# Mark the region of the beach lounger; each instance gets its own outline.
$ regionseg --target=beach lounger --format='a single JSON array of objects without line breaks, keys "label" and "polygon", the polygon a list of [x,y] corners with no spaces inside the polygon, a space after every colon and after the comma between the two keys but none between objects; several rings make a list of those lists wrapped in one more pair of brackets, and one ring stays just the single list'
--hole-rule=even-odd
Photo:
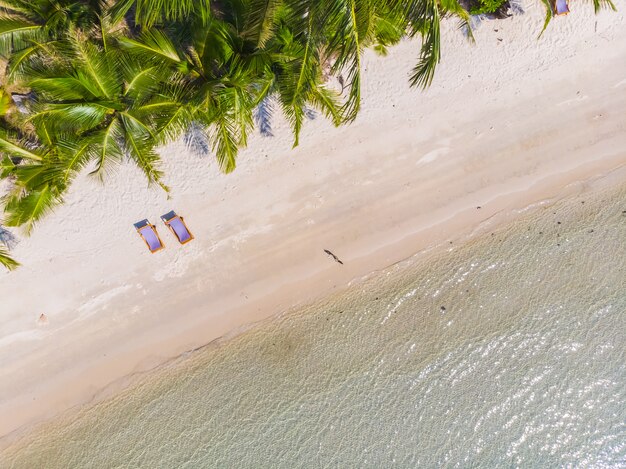
[{"label": "beach lounger", "polygon": [[173,211],[161,216],[162,221],[167,225],[174,234],[180,243],[184,244],[194,239],[194,237],[189,230],[185,223],[183,218],[179,216]]},{"label": "beach lounger", "polygon": [[559,16],[562,15],[566,15],[570,12],[568,4],[568,0],[553,0],[555,1],[554,5],[554,9],[555,15]]},{"label": "beach lounger", "polygon": [[142,238],[145,242],[149,249],[152,254],[164,248],[164,245],[162,241],[159,236],[155,226],[153,225],[146,219],[140,222],[134,224],[135,227],[138,233]]}]

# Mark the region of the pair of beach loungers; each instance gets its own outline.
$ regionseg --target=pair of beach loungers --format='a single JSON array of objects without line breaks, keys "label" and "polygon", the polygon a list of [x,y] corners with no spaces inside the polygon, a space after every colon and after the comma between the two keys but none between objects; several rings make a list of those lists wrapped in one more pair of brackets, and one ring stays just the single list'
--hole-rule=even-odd
[{"label": "pair of beach loungers", "polygon": [[[173,211],[161,216],[161,219],[172,232],[181,244],[185,244],[194,239],[194,238],[186,225],[182,217],[179,216]],[[153,225],[146,219],[134,225],[137,231],[148,247],[151,253],[157,252],[165,247],[158,233],[155,225]]]}]

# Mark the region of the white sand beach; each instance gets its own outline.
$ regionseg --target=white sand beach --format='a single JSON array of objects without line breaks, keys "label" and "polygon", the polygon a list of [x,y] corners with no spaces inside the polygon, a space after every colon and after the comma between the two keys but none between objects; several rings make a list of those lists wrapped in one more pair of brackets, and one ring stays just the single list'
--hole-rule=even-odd
[{"label": "white sand beach", "polygon": [[[233,174],[221,175],[212,156],[192,154],[182,142],[163,149],[169,196],[157,187],[149,187],[141,173],[130,165],[108,175],[104,185],[84,173],[72,187],[65,204],[39,224],[29,238],[16,231],[19,242],[12,253],[23,264],[16,272],[0,272],[0,436],[5,444],[19,430],[124,386],[124,377],[149,369],[183,353],[242,330],[246,326],[342,289],[349,283],[435,245],[458,243],[488,220],[503,220],[536,203],[586,189],[588,183],[612,172],[623,180],[626,155],[626,2],[616,2],[619,11],[594,15],[591,3],[573,3],[570,16],[555,18],[539,40],[544,10],[539,1],[528,5],[526,15],[485,22],[475,31],[476,44],[470,44],[452,21],[442,30],[442,60],[431,88],[425,91],[409,88],[408,76],[418,54],[418,45],[405,41],[384,57],[365,52],[362,112],[353,124],[337,129],[320,117],[305,124],[299,147],[292,149],[291,133],[279,116],[275,117],[274,137],[252,136]],[[172,209],[184,217],[196,239],[181,247],[158,218]],[[146,218],[156,225],[167,248],[151,255],[132,225]],[[332,250],[345,264],[336,263],[323,250]]]}]

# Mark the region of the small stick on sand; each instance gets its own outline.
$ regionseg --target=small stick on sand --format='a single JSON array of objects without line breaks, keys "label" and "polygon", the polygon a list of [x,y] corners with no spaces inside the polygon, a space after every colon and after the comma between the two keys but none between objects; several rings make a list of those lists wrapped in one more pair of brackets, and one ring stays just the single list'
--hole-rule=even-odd
[{"label": "small stick on sand", "polygon": [[338,263],[342,265],[343,265],[343,263],[335,254],[330,251],[326,249],[324,249],[324,252],[330,256]]}]

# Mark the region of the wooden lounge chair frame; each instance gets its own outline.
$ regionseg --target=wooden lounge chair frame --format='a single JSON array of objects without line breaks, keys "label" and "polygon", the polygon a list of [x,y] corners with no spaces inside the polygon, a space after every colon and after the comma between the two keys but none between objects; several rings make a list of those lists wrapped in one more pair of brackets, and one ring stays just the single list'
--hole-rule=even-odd
[{"label": "wooden lounge chair frame", "polygon": [[[147,220],[143,220],[142,222],[139,222],[134,225],[139,235],[145,243],[148,248],[149,252],[153,254],[165,248],[164,244],[158,233],[156,226],[152,224]],[[147,240],[142,233],[142,230],[148,227],[152,229],[161,246],[154,250],[151,249],[150,245]]]},{"label": "wooden lounge chair frame", "polygon": [[[178,215],[173,211],[172,211],[162,216],[161,215],[161,219],[174,235],[180,244],[185,244],[193,240],[194,236],[184,221],[183,217]],[[185,240],[186,241],[181,241],[173,227],[171,226],[171,222],[176,219],[179,219],[182,224],[185,228],[189,234],[189,239]]]}]

